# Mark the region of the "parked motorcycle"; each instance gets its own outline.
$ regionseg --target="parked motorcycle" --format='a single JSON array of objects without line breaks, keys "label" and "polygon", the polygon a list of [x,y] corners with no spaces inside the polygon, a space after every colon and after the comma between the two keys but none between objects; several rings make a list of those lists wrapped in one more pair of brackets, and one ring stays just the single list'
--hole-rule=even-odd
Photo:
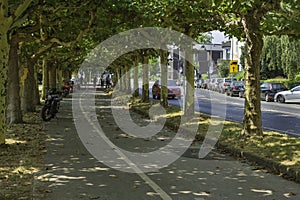
[{"label": "parked motorcycle", "polygon": [[47,93],[46,97],[45,104],[42,109],[41,112],[41,117],[43,120],[44,121],[48,121],[55,117],[59,109],[60,103],[61,98],[59,94],[56,90],[57,89],[50,89]]},{"label": "parked motorcycle", "polygon": [[70,93],[74,92],[73,91],[73,83],[71,82],[65,82],[62,88],[62,95],[63,97],[67,97],[69,94]]}]

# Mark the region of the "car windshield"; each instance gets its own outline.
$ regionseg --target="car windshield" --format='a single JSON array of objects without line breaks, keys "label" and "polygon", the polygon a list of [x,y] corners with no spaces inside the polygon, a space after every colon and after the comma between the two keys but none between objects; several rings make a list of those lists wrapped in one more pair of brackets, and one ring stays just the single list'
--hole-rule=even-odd
[{"label": "car windshield", "polygon": [[225,80],[226,83],[231,83],[232,81],[236,81],[235,77],[234,79],[228,78],[226,79]]},{"label": "car windshield", "polygon": [[296,86],[298,87],[295,87],[291,90],[296,91],[300,91],[300,86]]},{"label": "car windshield", "polygon": [[232,85],[237,86],[244,86],[244,82],[232,82]]},{"label": "car windshield", "polygon": [[177,86],[176,82],[173,80],[168,80],[168,86]]},{"label": "car windshield", "polygon": [[274,83],[276,84],[272,84],[272,89],[285,89],[286,87],[282,84],[278,83]]}]

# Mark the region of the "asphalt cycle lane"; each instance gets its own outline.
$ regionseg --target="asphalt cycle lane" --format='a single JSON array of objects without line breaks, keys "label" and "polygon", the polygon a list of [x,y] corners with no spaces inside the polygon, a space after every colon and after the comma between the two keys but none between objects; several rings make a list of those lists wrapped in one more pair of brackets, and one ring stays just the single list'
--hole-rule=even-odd
[{"label": "asphalt cycle lane", "polygon": [[[281,177],[270,174],[220,153],[213,151],[203,159],[198,159],[198,152],[201,144],[190,146],[188,150],[174,162],[160,169],[145,173],[129,173],[113,169],[94,158],[86,149],[79,137],[74,123],[79,119],[73,119],[71,100],[64,99],[58,118],[44,124],[48,133],[47,152],[45,159],[45,172],[39,176],[45,193],[45,199],[107,199],[111,200],[128,199],[193,199],[197,200],[210,199],[282,199],[286,198],[293,199],[299,199],[300,186],[296,183],[282,179]],[[118,148],[137,153],[152,152],[168,144],[176,132],[164,127],[161,132],[148,138],[137,138],[121,130],[115,122],[111,111],[112,107],[110,98],[100,91],[96,97],[95,107],[97,119],[109,141]],[[135,123],[143,127],[151,122],[147,119],[131,111],[130,115]],[[119,159],[126,160],[126,158],[119,154]]]}]

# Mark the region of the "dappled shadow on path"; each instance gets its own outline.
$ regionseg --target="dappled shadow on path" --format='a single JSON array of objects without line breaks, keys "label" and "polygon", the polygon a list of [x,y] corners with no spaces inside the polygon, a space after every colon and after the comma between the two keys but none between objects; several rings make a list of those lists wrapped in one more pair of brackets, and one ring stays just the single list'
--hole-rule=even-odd
[{"label": "dappled shadow on path", "polygon": [[[58,118],[50,122],[45,125],[48,134],[47,147],[47,152],[44,171],[38,177],[42,183],[39,188],[45,195],[44,199],[99,199],[116,200],[122,199],[126,200],[139,199],[162,199],[162,197],[169,197],[172,199],[194,199],[198,200],[207,199],[282,199],[288,197],[291,199],[298,199],[300,188],[299,184],[291,183],[278,177],[249,166],[221,153],[213,152],[203,159],[199,159],[197,156],[201,144],[196,144],[192,146],[177,160],[164,168],[155,170],[142,175],[123,172],[111,168],[98,161],[86,150],[77,134],[72,118],[71,107],[71,102],[64,102]],[[151,152],[167,144],[175,133],[170,130],[167,130],[159,135],[151,138],[136,138],[132,137],[118,128],[114,122],[110,111],[109,98],[105,98],[103,102],[100,97],[96,103],[98,119],[107,137],[115,146],[134,152]],[[143,121],[141,116],[131,113],[131,115],[137,123],[141,123],[148,124],[147,120]],[[154,183],[146,181],[145,176],[150,178]],[[177,152],[175,146],[173,151]]]}]

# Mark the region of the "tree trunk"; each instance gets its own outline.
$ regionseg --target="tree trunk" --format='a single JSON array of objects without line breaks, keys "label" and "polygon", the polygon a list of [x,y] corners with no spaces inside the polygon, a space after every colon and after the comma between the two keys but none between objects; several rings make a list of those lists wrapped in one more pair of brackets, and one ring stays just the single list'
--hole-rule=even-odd
[{"label": "tree trunk", "polygon": [[56,67],[54,63],[52,62],[47,63],[51,65],[48,65],[49,73],[49,87],[50,89],[55,88],[56,88]]},{"label": "tree trunk", "polygon": [[[6,128],[7,127],[6,120],[6,112],[7,104],[6,106],[7,94],[7,83],[8,79],[7,77],[8,67],[9,51],[10,47],[7,36],[9,28],[12,22],[12,18],[7,18],[4,16],[0,16],[0,47],[1,45],[0,56],[1,60],[0,65],[0,144],[4,144],[5,142]],[[8,7],[2,6],[0,8],[1,14],[5,13],[6,8]]]},{"label": "tree trunk", "polygon": [[42,104],[40,102],[40,93],[38,81],[37,75],[38,73],[38,66],[36,65],[34,65],[34,86],[33,84],[34,98],[33,96],[34,100],[34,105],[38,105]]},{"label": "tree trunk", "polygon": [[145,49],[142,54],[142,61],[143,77],[142,94],[142,102],[149,102],[149,64],[148,66],[149,61],[148,57],[147,52]]},{"label": "tree trunk", "polygon": [[123,91],[125,90],[125,83],[124,70],[125,72],[124,66],[121,66],[120,69],[120,90]]},{"label": "tree trunk", "polygon": [[168,91],[167,87],[168,81],[168,69],[167,62],[168,64],[167,56],[168,56],[166,51],[162,50],[160,51],[161,63],[161,89],[160,100],[160,104],[165,108],[169,107],[168,106]]},{"label": "tree trunk", "polygon": [[36,106],[35,102],[35,98],[34,91],[36,88],[36,81],[34,78],[34,64],[27,59],[25,59],[25,62],[23,66],[23,70],[22,81],[21,83],[23,83],[22,92],[21,107],[23,112],[35,112],[35,106]]},{"label": "tree trunk", "polygon": [[248,55],[246,56],[245,69],[245,83],[246,87],[245,94],[244,113],[243,126],[243,130],[241,134],[244,136],[255,135],[262,135],[262,125],[261,112],[260,89],[260,56],[262,51],[263,43],[263,37],[260,32],[260,20],[258,20],[260,16],[255,16],[254,14],[250,14],[243,17],[243,21],[244,31],[246,34],[246,41],[248,48]]},{"label": "tree trunk", "polygon": [[130,82],[131,81],[130,74],[130,68],[127,63],[125,66],[125,81],[126,91],[130,92],[131,91],[131,87]]},{"label": "tree trunk", "polygon": [[190,53],[187,53],[186,56],[186,67],[185,72],[186,80],[185,91],[186,89],[184,100],[185,98],[185,107],[184,114],[188,116],[193,115],[194,115],[194,76],[194,68],[193,64],[188,61],[193,61],[192,56],[194,56]]},{"label": "tree trunk", "polygon": [[43,60],[43,65],[42,63],[43,67],[42,65],[43,69],[43,78],[42,85],[43,83],[42,90],[42,99],[45,99],[47,92],[49,89],[49,75],[48,64],[46,60],[44,58]]},{"label": "tree trunk", "polygon": [[8,76],[7,107],[7,123],[18,123],[22,122],[21,102],[20,97],[20,86],[19,77],[18,54],[18,49],[19,45],[16,36],[13,36],[10,43],[9,59],[8,64]]},{"label": "tree trunk", "polygon": [[134,55],[133,57],[134,63],[134,70],[133,85],[134,90],[133,95],[134,97],[138,97],[139,95],[139,90],[138,75],[139,70],[138,67],[138,56]]},{"label": "tree trunk", "polygon": [[[63,85],[62,77],[62,73],[61,66],[58,66],[56,69],[56,79],[57,89],[60,90]],[[66,80],[67,81],[70,79]]]}]

